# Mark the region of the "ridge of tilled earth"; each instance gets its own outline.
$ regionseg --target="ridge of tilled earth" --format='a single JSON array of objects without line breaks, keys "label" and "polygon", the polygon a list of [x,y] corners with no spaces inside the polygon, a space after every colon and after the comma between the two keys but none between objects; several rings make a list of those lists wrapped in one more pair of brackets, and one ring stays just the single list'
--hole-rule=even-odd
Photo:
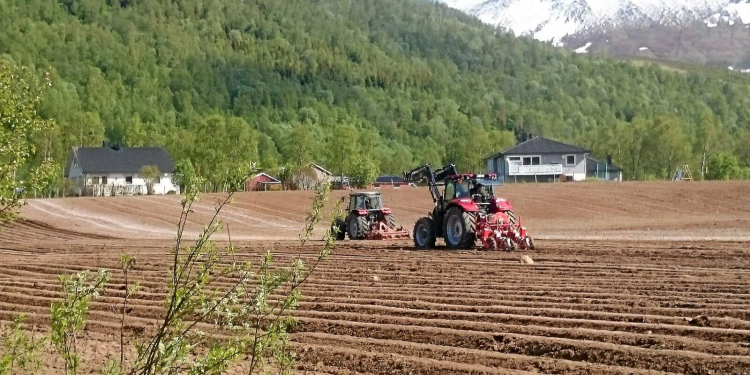
[{"label": "ridge of tilled earth", "polygon": [[[740,374],[750,372],[750,251],[745,243],[706,243],[562,241],[540,241],[541,251],[524,253],[502,253],[475,251],[412,251],[407,241],[389,242],[346,242],[341,244],[306,285],[293,338],[300,360],[299,371],[336,374],[521,374],[525,373],[610,374]],[[113,279],[100,300],[92,304],[87,332],[107,336],[119,325],[118,307],[122,297],[122,277],[115,271],[117,256],[123,251],[134,253],[139,261],[132,275],[143,287],[130,303],[132,310],[126,331],[131,335],[148,330],[159,316],[165,296],[163,287],[168,263],[168,243],[134,244],[116,240],[87,238],[85,245],[60,244],[61,249],[18,245],[0,266],[0,320],[9,320],[15,312],[29,312],[31,324],[45,324],[49,318],[49,304],[61,296],[57,280],[59,273],[101,268],[113,269]],[[267,243],[275,251],[277,264],[285,264],[297,253],[312,255],[315,245],[301,249],[293,242]],[[239,250],[238,258],[255,260],[266,247],[251,243]],[[524,266],[518,260],[521,254],[530,254],[537,263]]]}]

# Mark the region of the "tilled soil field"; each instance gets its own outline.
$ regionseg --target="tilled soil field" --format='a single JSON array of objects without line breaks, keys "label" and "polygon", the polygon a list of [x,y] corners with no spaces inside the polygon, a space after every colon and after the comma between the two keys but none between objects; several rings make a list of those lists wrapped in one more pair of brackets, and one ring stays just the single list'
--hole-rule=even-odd
[{"label": "tilled soil field", "polygon": [[[342,242],[306,286],[293,341],[300,360],[299,373],[336,374],[518,374],[530,373],[599,374],[750,374],[750,248],[745,240],[750,233],[750,187],[742,184],[588,184],[560,186],[567,194],[558,193],[551,185],[512,186],[507,195],[534,233],[540,233],[539,250],[530,252],[415,251],[409,241],[375,242]],[[8,228],[0,237],[0,320],[8,320],[16,312],[30,313],[32,323],[46,324],[50,303],[60,296],[57,276],[64,272],[103,268],[115,269],[120,252],[134,253],[139,259],[134,275],[144,286],[134,300],[127,331],[132,336],[149,328],[160,314],[170,241],[160,236],[172,226],[170,215],[177,212],[175,197],[46,200],[61,217],[25,209],[30,221]],[[254,260],[266,249],[272,249],[281,265],[299,253],[311,256],[319,243],[302,248],[289,238],[299,229],[311,196],[302,193],[245,194],[240,194],[227,217],[233,237],[244,236],[239,257]],[[103,297],[93,305],[84,343],[85,369],[97,368],[116,353],[117,306],[122,296],[122,279],[116,272]],[[409,228],[426,202],[418,190],[387,191],[386,201]],[[199,222],[212,208],[206,198],[198,215]],[[289,226],[262,230],[262,220]],[[48,373],[58,374],[60,365],[51,354],[45,360],[57,369]],[[277,216],[270,211],[275,203],[287,211]],[[523,264],[518,259],[530,254],[535,264]],[[538,195],[543,203],[523,194]],[[271,202],[275,194],[285,199]],[[641,201],[626,204],[640,195]]]},{"label": "tilled soil field", "polygon": [[[750,184],[726,182],[678,183],[629,183],[515,184],[500,186],[499,195],[508,199],[535,237],[545,239],[575,239],[734,240],[750,240]],[[74,240],[80,234],[89,237],[172,239],[180,210],[178,196],[122,197],[47,199],[32,200],[23,210],[28,222],[0,233],[0,240],[49,241],[50,235],[67,240],[71,232]],[[311,192],[253,192],[236,194],[234,203],[224,210],[223,219],[229,226],[234,239],[249,240],[296,239],[313,197]],[[411,230],[416,220],[431,210],[432,204],[427,188],[410,188],[401,190],[383,189],[385,205],[392,209],[399,223]],[[222,195],[207,194],[195,207],[194,222],[188,229],[194,235],[212,215],[215,200]],[[331,200],[343,197],[347,192],[335,191]]]}]

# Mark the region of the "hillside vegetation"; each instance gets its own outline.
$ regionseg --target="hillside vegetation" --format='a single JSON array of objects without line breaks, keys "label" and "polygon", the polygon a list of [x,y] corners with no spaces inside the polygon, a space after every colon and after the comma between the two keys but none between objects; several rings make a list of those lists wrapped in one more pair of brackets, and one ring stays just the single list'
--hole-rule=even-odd
[{"label": "hillside vegetation", "polygon": [[457,162],[461,169],[482,169],[482,158],[515,143],[523,134],[539,134],[588,147],[600,157],[610,152],[630,177],[667,177],[679,163],[698,164],[716,154],[747,165],[750,155],[750,79],[722,72],[690,70],[685,73],[568,53],[531,40],[514,38],[446,7],[423,0],[216,0],[208,2],[193,0],[59,0],[0,0],[0,58],[28,67],[40,74],[51,67],[53,84],[43,98],[42,115],[56,120],[58,127],[37,141],[39,153],[64,160],[70,147],[100,145],[102,141],[122,141],[129,146],[165,145],[176,160],[190,159],[201,173],[218,182],[226,172],[255,160],[267,168],[317,161],[339,174],[365,155],[372,158],[382,172],[399,172],[421,162]]}]

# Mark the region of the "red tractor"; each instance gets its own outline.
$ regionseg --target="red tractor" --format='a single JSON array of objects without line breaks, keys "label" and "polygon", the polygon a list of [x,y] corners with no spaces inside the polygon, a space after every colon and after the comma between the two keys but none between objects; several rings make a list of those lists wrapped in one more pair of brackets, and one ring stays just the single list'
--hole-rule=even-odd
[{"label": "red tractor", "polygon": [[[437,238],[444,238],[447,247],[451,249],[472,249],[479,239],[486,250],[498,250],[535,249],[534,241],[516,218],[508,201],[494,196],[494,187],[500,185],[493,175],[459,174],[454,165],[449,165],[435,171],[428,164],[403,174],[408,182],[426,182],[430,190],[435,206],[430,215],[419,219],[415,225],[413,235],[415,246],[421,249],[434,248]],[[438,186],[444,186],[442,194]]]},{"label": "red tractor", "polygon": [[345,219],[341,220],[334,224],[334,228],[338,228],[337,235],[337,240],[344,240],[346,235],[352,240],[378,240],[402,238],[409,238],[409,233],[401,227],[397,227],[395,219],[389,208],[383,207],[381,193],[377,192],[351,192],[349,198],[348,214]]}]

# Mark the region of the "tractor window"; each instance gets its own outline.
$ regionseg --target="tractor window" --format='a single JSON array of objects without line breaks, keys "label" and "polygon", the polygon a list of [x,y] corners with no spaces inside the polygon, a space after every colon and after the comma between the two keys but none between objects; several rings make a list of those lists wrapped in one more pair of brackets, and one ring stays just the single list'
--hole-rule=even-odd
[{"label": "tractor window", "polygon": [[355,204],[354,208],[357,209],[365,209],[365,197],[363,196],[357,196],[355,200],[356,203]]},{"label": "tractor window", "polygon": [[444,196],[446,200],[449,200],[454,198],[455,190],[454,181],[447,181],[445,187]]},{"label": "tractor window", "polygon": [[371,196],[373,197],[369,197],[371,207],[368,209],[380,209],[382,208],[382,204],[381,197],[379,196]]},{"label": "tractor window", "polygon": [[470,197],[471,183],[472,182],[468,181],[464,180],[465,181],[457,181],[456,184],[456,198],[465,198]]}]

